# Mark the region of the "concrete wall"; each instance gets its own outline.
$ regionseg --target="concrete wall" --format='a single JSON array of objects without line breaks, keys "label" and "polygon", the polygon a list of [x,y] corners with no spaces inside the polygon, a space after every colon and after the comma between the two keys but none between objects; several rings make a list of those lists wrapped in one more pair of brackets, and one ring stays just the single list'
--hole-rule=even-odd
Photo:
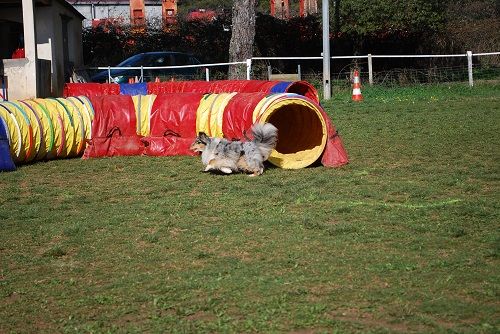
[{"label": "concrete wall", "polygon": [[23,99],[33,97],[26,95],[27,87],[26,75],[26,71],[28,63],[28,59],[24,58],[20,59],[3,59],[3,69],[4,75],[6,82],[5,84],[7,88],[7,96],[9,100]]},{"label": "concrete wall", "polygon": [[[16,100],[34,98],[35,94],[28,94],[29,89],[28,89],[26,72],[29,71],[28,60],[27,58],[23,58],[19,59],[3,59],[3,75],[5,79],[5,83],[7,90],[7,94],[6,98],[10,100]],[[37,95],[37,97],[45,97],[52,96],[51,87],[51,67],[50,69],[51,62],[47,60],[38,59]],[[1,90],[4,87],[0,87]]]}]

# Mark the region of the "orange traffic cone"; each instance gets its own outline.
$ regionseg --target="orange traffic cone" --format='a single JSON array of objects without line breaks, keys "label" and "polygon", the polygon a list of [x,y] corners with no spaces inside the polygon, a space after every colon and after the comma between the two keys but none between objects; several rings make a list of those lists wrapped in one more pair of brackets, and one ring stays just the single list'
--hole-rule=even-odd
[{"label": "orange traffic cone", "polygon": [[139,80],[137,76],[135,76],[135,81],[133,82],[138,83],[139,81]]},{"label": "orange traffic cone", "polygon": [[134,78],[130,77],[128,81],[129,85],[130,84],[134,83]]},{"label": "orange traffic cone", "polygon": [[157,83],[161,81],[160,80],[159,77],[156,77],[155,79],[155,83],[156,81]]},{"label": "orange traffic cone", "polygon": [[355,69],[354,74],[353,90],[352,95],[352,101],[356,101],[358,102],[363,100],[363,97],[361,93],[361,88],[359,72],[360,71],[356,70]]}]

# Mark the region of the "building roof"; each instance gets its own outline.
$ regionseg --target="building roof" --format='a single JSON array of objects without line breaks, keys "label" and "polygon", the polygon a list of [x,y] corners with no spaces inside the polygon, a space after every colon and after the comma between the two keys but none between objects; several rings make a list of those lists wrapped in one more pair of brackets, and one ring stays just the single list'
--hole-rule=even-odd
[{"label": "building roof", "polygon": [[[69,3],[65,0],[35,0],[35,6],[50,6],[52,3],[54,1],[59,3],[73,13],[74,15],[82,20],[86,18],[79,12]],[[0,0],[0,8],[5,7],[22,7],[22,0]]]},{"label": "building roof", "polygon": [[85,16],[83,15],[77,10],[71,4],[65,0],[54,0],[52,1],[57,1],[74,13],[76,16],[80,17],[81,20],[84,20],[85,18]]},{"label": "building roof", "polygon": [[[124,5],[130,5],[130,0],[67,0],[67,2],[73,5],[90,5],[92,4],[98,6]],[[145,5],[154,5],[161,6],[162,4],[162,0],[144,0]]]}]

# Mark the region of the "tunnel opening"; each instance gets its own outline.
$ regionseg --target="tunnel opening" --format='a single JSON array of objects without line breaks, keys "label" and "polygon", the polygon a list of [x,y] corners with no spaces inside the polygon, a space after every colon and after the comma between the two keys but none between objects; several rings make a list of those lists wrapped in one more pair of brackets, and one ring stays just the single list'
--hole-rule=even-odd
[{"label": "tunnel opening", "polygon": [[270,105],[261,117],[261,122],[267,122],[271,123],[278,128],[278,144],[268,160],[277,167],[293,169],[306,167],[314,163],[321,155],[326,145],[327,133],[326,123],[322,115],[315,105],[304,99],[298,98],[284,99]]}]

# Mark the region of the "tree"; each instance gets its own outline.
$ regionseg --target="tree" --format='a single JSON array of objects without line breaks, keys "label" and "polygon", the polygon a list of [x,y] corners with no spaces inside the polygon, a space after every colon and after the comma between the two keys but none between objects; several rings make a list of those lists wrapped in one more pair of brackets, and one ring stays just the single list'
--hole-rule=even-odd
[{"label": "tree", "polygon": [[[232,32],[229,49],[229,61],[234,62],[243,61],[252,57],[253,53],[253,47],[255,35],[255,10],[256,0],[234,0],[232,11]],[[245,66],[239,65],[234,65],[229,67],[228,79],[243,79],[246,70]]]},{"label": "tree", "polygon": [[340,31],[344,33],[354,33],[362,37],[373,36],[391,32],[397,32],[403,34],[415,32],[419,33],[425,30],[436,30],[441,27],[447,0],[438,1],[436,0],[375,0],[371,1],[369,7],[365,2],[356,0],[342,0],[340,6],[340,1],[337,1],[338,8],[335,9],[340,11]]},{"label": "tree", "polygon": [[[500,47],[500,35],[498,32],[500,28],[500,2],[493,0],[483,0],[465,1],[451,0],[446,12],[446,24],[444,32],[440,37],[440,41],[450,52],[462,52],[465,50],[471,50],[475,52],[492,52],[497,51]],[[498,65],[500,62],[500,56],[494,56],[492,57],[482,57],[480,61],[484,64]]]}]

